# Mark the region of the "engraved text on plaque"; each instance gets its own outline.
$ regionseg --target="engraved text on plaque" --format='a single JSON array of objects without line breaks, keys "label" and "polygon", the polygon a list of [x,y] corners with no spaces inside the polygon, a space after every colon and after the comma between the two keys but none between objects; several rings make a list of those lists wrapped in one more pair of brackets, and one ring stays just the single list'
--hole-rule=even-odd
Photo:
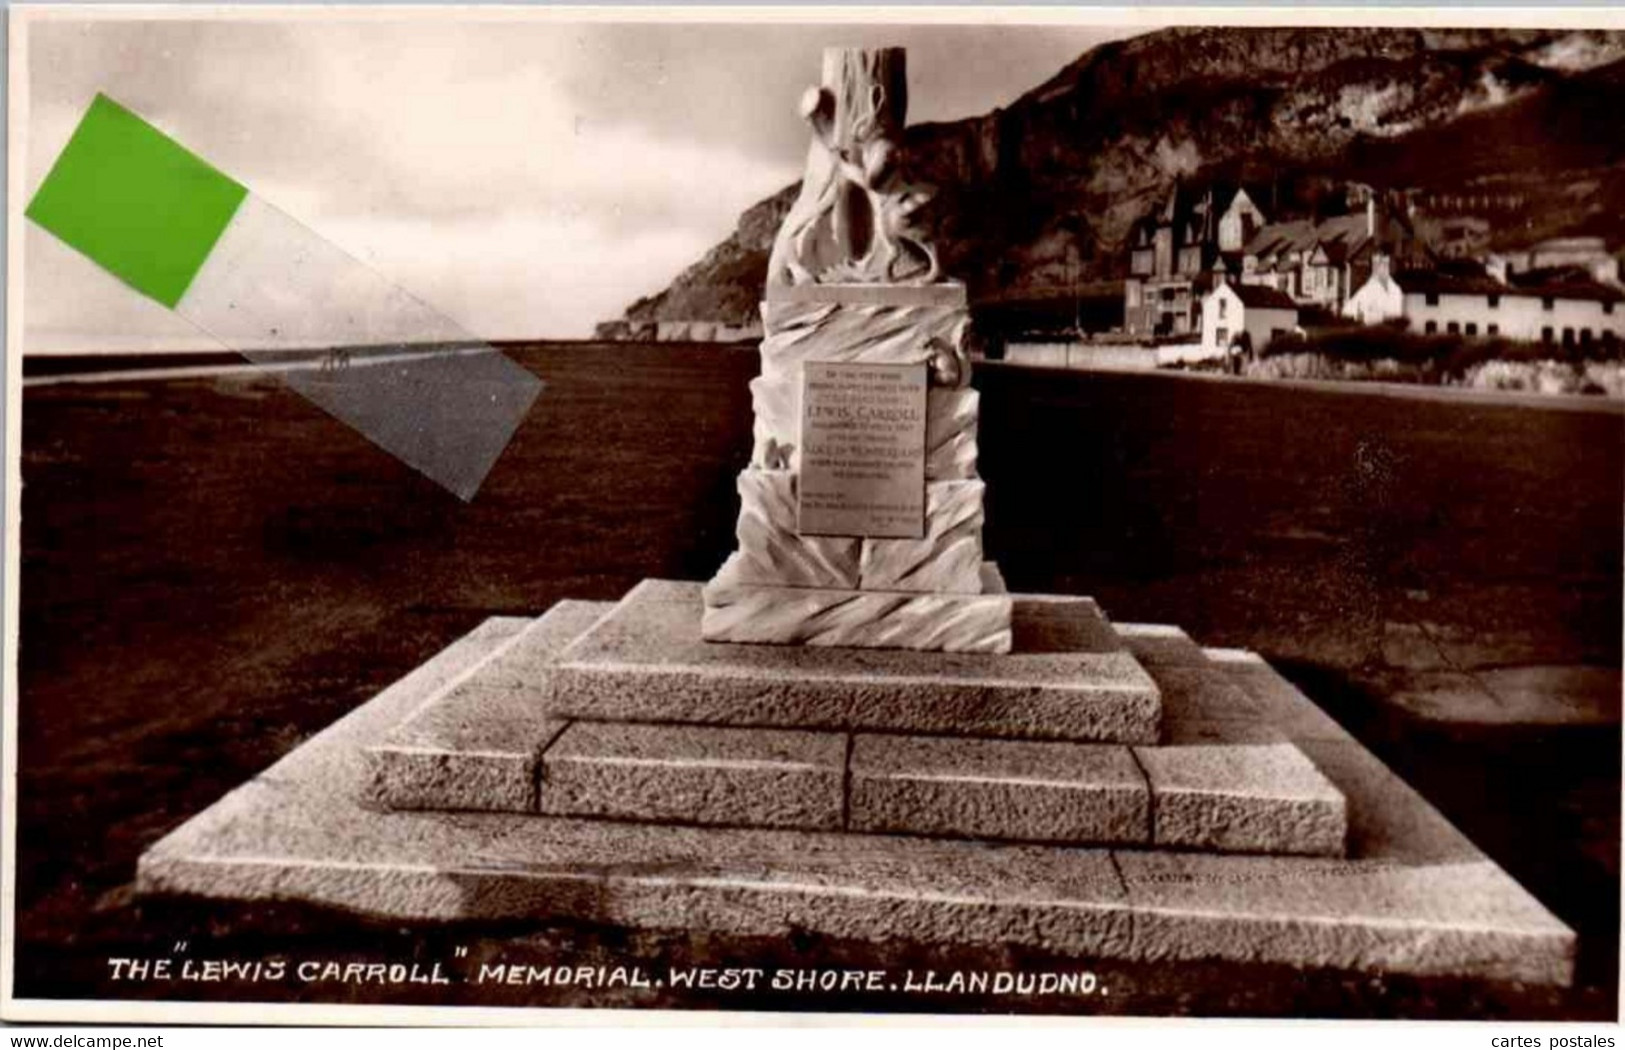
[{"label": "engraved text on plaque", "polygon": [[924,472],[927,370],[925,365],[860,364],[808,361],[803,366],[801,437],[801,470],[798,493],[798,532],[807,535],[856,536],[883,538],[921,538],[924,533]]}]

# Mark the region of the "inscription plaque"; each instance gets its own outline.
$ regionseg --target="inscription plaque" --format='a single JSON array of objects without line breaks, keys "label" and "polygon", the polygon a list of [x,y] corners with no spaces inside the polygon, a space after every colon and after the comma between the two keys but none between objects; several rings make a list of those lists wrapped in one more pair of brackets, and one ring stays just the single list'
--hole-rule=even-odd
[{"label": "inscription plaque", "polygon": [[925,484],[924,480],[927,365],[862,364],[808,361],[803,364],[801,400],[801,466],[798,490],[798,532],[807,535],[889,538],[921,538],[924,534]]}]

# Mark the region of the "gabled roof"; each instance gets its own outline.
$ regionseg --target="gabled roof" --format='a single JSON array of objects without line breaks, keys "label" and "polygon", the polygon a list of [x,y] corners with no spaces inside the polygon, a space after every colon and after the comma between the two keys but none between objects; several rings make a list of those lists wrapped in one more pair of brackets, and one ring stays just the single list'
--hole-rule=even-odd
[{"label": "gabled roof", "polygon": [[1548,272],[1542,281],[1540,271],[1535,271],[1536,279],[1532,281],[1521,279],[1516,284],[1505,284],[1486,274],[1440,272],[1436,270],[1414,270],[1394,274],[1394,279],[1405,293],[1419,294],[1497,295],[1592,301],[1608,303],[1625,301],[1625,293],[1613,286],[1596,281],[1588,275],[1567,275],[1555,278]]},{"label": "gabled roof", "polygon": [[1254,207],[1262,213],[1265,205],[1269,203],[1269,187],[1264,184],[1242,184],[1222,186],[1223,192],[1218,195],[1222,210],[1230,210],[1238,196],[1245,194]]},{"label": "gabled roof", "polygon": [[[1324,240],[1317,243],[1316,250],[1322,254],[1329,265],[1341,265],[1347,258],[1350,253],[1348,245],[1340,239]],[[1315,257],[1313,251],[1309,258]],[[1365,243],[1363,238],[1361,244]]]},{"label": "gabled roof", "polygon": [[1453,273],[1436,270],[1414,270],[1392,274],[1393,280],[1405,293],[1428,294],[1490,295],[1511,294],[1516,290],[1485,274]]},{"label": "gabled roof", "polygon": [[1374,241],[1379,244],[1391,243],[1408,230],[1408,223],[1379,209],[1375,217],[1376,237],[1372,237],[1369,231],[1369,220],[1364,210],[1319,221],[1302,220],[1266,225],[1259,230],[1245,247],[1246,253],[1262,257],[1294,251],[1310,254],[1318,244],[1324,248],[1330,261],[1339,264],[1367,249]]},{"label": "gabled roof", "polygon": [[1306,219],[1288,222],[1265,225],[1253,237],[1244,248],[1245,253],[1260,256],[1277,255],[1293,250],[1306,251],[1314,242],[1314,224]]},{"label": "gabled roof", "polygon": [[1322,244],[1327,246],[1329,254],[1335,252],[1339,257],[1351,248],[1362,243],[1369,238],[1367,216],[1362,212],[1326,219],[1315,227],[1315,236]]},{"label": "gabled roof", "polygon": [[1264,285],[1240,284],[1231,282],[1227,285],[1237,296],[1246,307],[1264,309],[1278,309],[1297,310],[1297,303],[1285,293]]},{"label": "gabled roof", "polygon": [[[1176,234],[1176,241],[1182,244],[1194,243],[1186,236],[1193,226],[1197,232],[1196,242],[1205,243],[1215,240],[1218,235],[1218,221],[1244,187],[1224,182],[1189,184],[1176,179],[1167,192],[1130,227],[1131,244],[1141,229],[1155,230],[1162,227],[1172,227]],[[1249,195],[1256,207],[1258,203],[1257,196]]]}]

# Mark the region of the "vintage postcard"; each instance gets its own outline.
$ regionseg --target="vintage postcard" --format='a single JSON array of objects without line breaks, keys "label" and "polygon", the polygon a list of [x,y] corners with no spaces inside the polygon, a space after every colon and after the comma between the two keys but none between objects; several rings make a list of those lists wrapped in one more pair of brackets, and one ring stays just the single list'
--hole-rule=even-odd
[{"label": "vintage postcard", "polygon": [[1625,383],[1625,18],[1607,9],[1403,9],[22,6],[11,10],[7,307],[4,1017],[18,1020],[524,1023],[537,1010],[783,1014],[1613,1021],[1618,1017]]}]

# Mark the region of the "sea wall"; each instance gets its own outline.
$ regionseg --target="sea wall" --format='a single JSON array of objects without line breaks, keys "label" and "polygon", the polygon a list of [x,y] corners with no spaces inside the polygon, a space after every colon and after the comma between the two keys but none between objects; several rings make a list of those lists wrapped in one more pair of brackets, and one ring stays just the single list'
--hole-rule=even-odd
[{"label": "sea wall", "polygon": [[1157,354],[1148,348],[1130,344],[1095,345],[1075,343],[1012,342],[1006,345],[1004,360],[1008,363],[1040,367],[1111,371],[1143,371],[1155,369],[1159,363]]},{"label": "sea wall", "polygon": [[1625,362],[1504,361],[1491,360],[1468,367],[1459,377],[1446,374],[1431,362],[1413,362],[1394,359],[1346,360],[1319,354],[1302,353],[1277,355],[1247,363],[1243,374],[1255,378],[1393,382],[1466,387],[1471,389],[1515,391],[1549,394],[1593,394],[1625,399]]}]

